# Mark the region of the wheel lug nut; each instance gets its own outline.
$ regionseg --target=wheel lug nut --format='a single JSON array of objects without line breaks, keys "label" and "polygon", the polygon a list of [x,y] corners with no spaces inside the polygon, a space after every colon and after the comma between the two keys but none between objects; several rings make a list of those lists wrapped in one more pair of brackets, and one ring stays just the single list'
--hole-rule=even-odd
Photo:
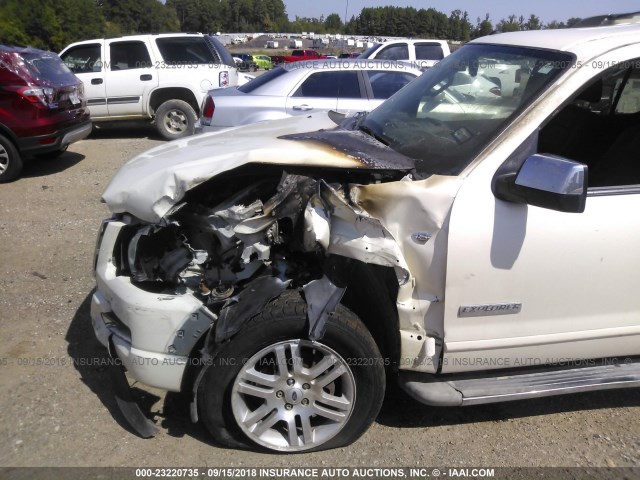
[{"label": "wheel lug nut", "polygon": [[293,378],[289,378],[286,383],[287,383],[288,386],[293,386],[295,384],[295,380]]},{"label": "wheel lug nut", "polygon": [[306,390],[310,389],[310,385],[308,383],[304,383],[302,386],[303,389]]},{"label": "wheel lug nut", "polygon": [[309,400],[305,398],[301,401],[302,405],[308,406],[307,405],[309,404]]},{"label": "wheel lug nut", "polygon": [[285,407],[286,410],[292,410],[293,406],[294,405],[288,404],[286,404]]},{"label": "wheel lug nut", "polygon": [[284,395],[285,394],[281,391],[277,391],[276,393],[276,397],[278,398],[282,398]]}]

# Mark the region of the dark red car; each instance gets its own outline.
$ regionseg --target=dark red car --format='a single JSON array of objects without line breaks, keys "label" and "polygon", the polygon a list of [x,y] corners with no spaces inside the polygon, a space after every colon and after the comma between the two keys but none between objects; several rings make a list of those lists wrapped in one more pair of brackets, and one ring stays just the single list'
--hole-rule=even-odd
[{"label": "dark red car", "polygon": [[0,45],[0,182],[5,182],[15,179],[21,172],[24,158],[33,155],[42,155],[56,156],[65,151],[68,145],[86,137],[91,131],[92,127],[81,81],[69,70],[55,53],[35,49]]}]

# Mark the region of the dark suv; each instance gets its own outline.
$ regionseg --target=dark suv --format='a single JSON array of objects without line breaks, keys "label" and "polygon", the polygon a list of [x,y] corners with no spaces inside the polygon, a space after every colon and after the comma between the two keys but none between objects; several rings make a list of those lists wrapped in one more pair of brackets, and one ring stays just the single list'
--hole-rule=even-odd
[{"label": "dark suv", "polygon": [[40,155],[56,156],[65,151],[68,145],[86,137],[91,131],[92,127],[87,107],[82,82],[69,70],[55,53],[35,49],[0,45],[0,182],[6,182],[14,179],[20,174],[25,156]]}]

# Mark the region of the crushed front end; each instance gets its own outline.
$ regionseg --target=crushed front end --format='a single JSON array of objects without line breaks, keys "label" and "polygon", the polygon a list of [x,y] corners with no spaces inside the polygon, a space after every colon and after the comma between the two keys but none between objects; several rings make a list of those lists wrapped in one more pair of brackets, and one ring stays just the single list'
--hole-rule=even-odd
[{"label": "crushed front end", "polygon": [[[407,278],[406,266],[397,244],[382,225],[351,202],[347,183],[331,182],[305,175],[282,173],[282,169],[263,167],[244,169],[248,174],[234,180],[224,178],[196,189],[157,223],[143,222],[128,214],[119,214],[103,223],[96,255],[97,288],[92,301],[92,321],[98,339],[118,357],[133,377],[146,384],[172,391],[181,391],[186,367],[198,362],[199,348],[213,325],[209,341],[219,343],[233,336],[247,319],[286,288],[305,288],[309,299],[321,295],[313,301],[326,316],[332,312],[324,307],[335,299],[339,301],[345,286],[341,276],[344,262],[350,258],[395,268],[399,278]],[[309,327],[312,335],[321,336],[323,316],[321,312]]]},{"label": "crushed front end", "polygon": [[[275,153],[275,149],[247,150],[245,159],[232,165],[199,160],[196,155],[207,155],[204,143],[183,151],[191,156],[176,166],[151,169],[151,162],[178,157],[182,146],[163,146],[131,161],[117,176],[103,196],[115,215],[102,225],[95,260],[97,289],[93,297],[91,315],[96,337],[137,381],[169,391],[193,391],[195,401],[200,379],[221,348],[241,332],[244,325],[287,289],[298,289],[307,305],[306,339],[320,342],[325,332],[325,324],[340,303],[354,312],[369,330],[389,367],[435,372],[442,344],[441,311],[446,253],[445,226],[457,183],[435,178],[416,181],[412,176],[413,164],[366,136],[339,130],[278,137],[276,142],[292,159],[252,161]],[[133,188],[126,176],[149,169],[157,181],[146,180],[145,190]],[[197,420],[197,405],[192,404],[192,418]],[[431,213],[425,205],[431,203],[439,207]],[[221,166],[214,174],[210,166]]]}]

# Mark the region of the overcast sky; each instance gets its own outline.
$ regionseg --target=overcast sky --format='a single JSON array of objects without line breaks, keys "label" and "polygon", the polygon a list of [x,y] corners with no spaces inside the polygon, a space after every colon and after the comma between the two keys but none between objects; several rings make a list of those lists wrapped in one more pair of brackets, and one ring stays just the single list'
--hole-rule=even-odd
[{"label": "overcast sky", "polygon": [[[476,23],[477,16],[484,18],[486,12],[490,14],[491,21],[495,23],[511,14],[522,15],[526,17],[533,13],[546,22],[554,20],[564,21],[572,17],[587,17],[601,14],[640,11],[640,0],[615,0],[611,1],[593,0],[536,0],[524,1],[502,0],[434,0],[429,1],[421,0],[348,0],[348,18],[359,13],[362,8],[392,5],[400,7],[428,8],[432,7],[447,14],[456,9],[468,12],[472,24]],[[347,0],[284,0],[289,17],[292,21],[296,15],[302,17],[315,17],[326,16],[331,13],[338,13],[344,21]]]}]

